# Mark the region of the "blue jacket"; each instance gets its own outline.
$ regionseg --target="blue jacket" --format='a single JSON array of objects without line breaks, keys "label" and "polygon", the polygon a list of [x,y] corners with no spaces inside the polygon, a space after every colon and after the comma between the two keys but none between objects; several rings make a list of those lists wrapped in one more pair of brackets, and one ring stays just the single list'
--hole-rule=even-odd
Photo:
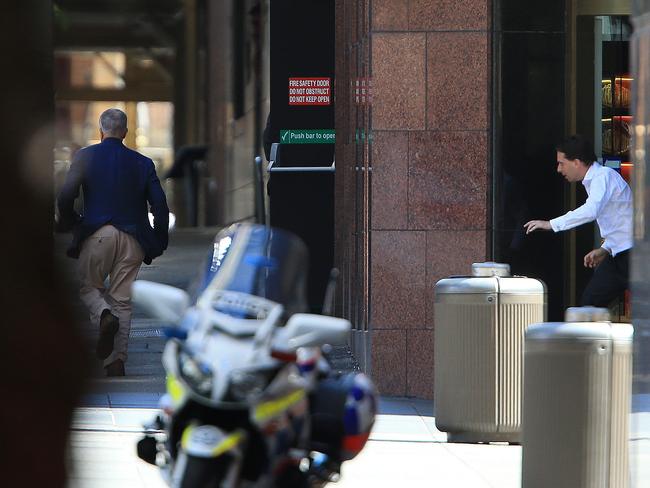
[{"label": "blue jacket", "polygon": [[[60,217],[60,226],[63,230],[73,228],[73,240],[68,252],[69,256],[77,258],[83,241],[104,225],[109,224],[135,237],[143,249],[145,263],[149,265],[154,258],[161,255],[168,245],[168,226],[169,212],[165,196],[156,173],[152,160],[124,146],[121,140],[116,138],[105,138],[102,142],[79,150],[74,158],[62,189],[58,197],[58,205]],[[81,217],[74,212],[74,202],[78,195],[80,187],[83,188],[84,209]],[[154,227],[150,225],[148,215],[149,205],[154,218]]]}]

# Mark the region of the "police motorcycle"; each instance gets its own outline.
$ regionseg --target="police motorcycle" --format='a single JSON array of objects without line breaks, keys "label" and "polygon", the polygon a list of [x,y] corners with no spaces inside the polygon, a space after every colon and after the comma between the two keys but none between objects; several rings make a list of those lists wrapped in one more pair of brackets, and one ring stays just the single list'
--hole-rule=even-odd
[{"label": "police motorcycle", "polygon": [[135,281],[132,299],[156,318],[175,324],[163,353],[163,364],[167,374],[167,394],[161,398],[161,412],[138,445],[138,455],[144,460],[160,467],[166,482],[173,487],[315,487],[338,479],[341,463],[356,456],[366,443],[375,417],[377,403],[375,387],[363,373],[334,374],[322,353],[326,345],[345,342],[351,325],[345,319],[307,313],[305,292],[307,261],[307,251],[302,241],[290,233],[258,224],[237,224],[217,234],[193,300],[185,291],[158,283]]}]

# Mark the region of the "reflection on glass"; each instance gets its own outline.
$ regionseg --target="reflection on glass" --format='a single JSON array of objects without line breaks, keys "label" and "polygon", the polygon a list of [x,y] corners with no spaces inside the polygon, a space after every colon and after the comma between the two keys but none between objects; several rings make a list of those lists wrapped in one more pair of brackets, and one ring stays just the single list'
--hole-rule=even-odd
[{"label": "reflection on glass", "polygon": [[154,161],[159,172],[169,170],[173,162],[173,143],[172,139],[173,129],[173,105],[168,102],[138,102],[136,111],[137,115],[137,125],[135,131],[136,135],[135,140],[137,150],[149,157]]},{"label": "reflection on glass", "polygon": [[153,160],[158,173],[161,177],[170,169],[173,162],[173,104],[169,102],[138,102],[134,111],[127,108],[133,102],[91,102],[73,101],[71,102],[57,102],[56,137],[56,145],[54,151],[54,173],[55,195],[60,190],[74,155],[80,148],[100,142],[98,123],[100,113],[109,108],[119,108],[131,116],[128,122],[129,129],[136,137],[127,137],[125,144],[140,152]]},{"label": "reflection on glass", "polygon": [[55,54],[55,60],[57,71],[56,80],[58,88],[66,86],[77,88],[89,87],[96,88],[114,88],[119,89],[125,86],[124,76],[126,64],[126,57],[123,52],[60,51]]},{"label": "reflection on glass", "polygon": [[622,173],[622,163],[631,164],[630,154],[632,137],[631,99],[633,79],[629,73],[629,41],[632,29],[628,16],[597,16],[595,25],[599,27],[596,37],[598,43],[595,47],[595,51],[600,54],[595,67],[600,66],[600,72],[596,74],[596,84],[600,83],[601,91],[599,107],[595,107],[595,114],[601,114],[594,122],[601,127],[595,131],[600,134],[600,142],[597,134],[595,143],[597,153],[604,165],[609,166]]}]

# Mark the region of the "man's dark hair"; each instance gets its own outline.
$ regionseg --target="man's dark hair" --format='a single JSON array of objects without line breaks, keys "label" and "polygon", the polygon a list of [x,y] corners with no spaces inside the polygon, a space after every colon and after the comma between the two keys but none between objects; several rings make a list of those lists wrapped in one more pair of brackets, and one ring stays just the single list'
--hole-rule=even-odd
[{"label": "man's dark hair", "polygon": [[565,154],[565,157],[569,160],[573,160],[578,159],[587,166],[589,166],[597,159],[591,142],[586,138],[580,135],[574,135],[565,139],[556,146],[556,150]]}]

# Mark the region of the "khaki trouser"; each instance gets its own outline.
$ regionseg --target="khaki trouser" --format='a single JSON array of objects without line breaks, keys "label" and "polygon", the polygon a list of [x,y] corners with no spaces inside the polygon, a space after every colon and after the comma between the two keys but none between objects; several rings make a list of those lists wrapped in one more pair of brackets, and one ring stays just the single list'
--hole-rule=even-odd
[{"label": "khaki trouser", "polygon": [[[131,286],[138,274],[144,255],[140,245],[134,237],[106,224],[83,242],[79,258],[79,274],[81,283],[80,298],[89,310],[91,323],[98,328],[102,310],[109,309],[119,320],[119,329],[115,337],[113,353],[104,362],[104,367],[118,359],[126,362],[132,310],[131,301]],[[105,281],[109,276],[109,286],[105,288]]]}]

